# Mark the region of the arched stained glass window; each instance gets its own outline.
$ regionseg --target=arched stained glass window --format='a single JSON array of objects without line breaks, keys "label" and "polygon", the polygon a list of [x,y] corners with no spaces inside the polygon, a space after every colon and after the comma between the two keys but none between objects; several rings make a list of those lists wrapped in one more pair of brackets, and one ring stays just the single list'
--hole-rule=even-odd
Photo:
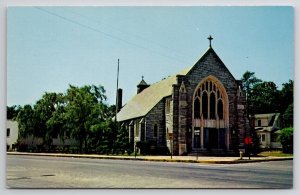
[{"label": "arched stained glass window", "polygon": [[199,98],[196,98],[194,102],[194,118],[200,118],[200,102]]},{"label": "arched stained glass window", "polygon": [[216,99],[215,94],[213,91],[210,95],[210,119],[215,119],[216,113],[215,114],[216,110]]},{"label": "arched stained glass window", "polygon": [[208,96],[207,92],[203,92],[202,97],[202,109],[203,117],[204,119],[208,119]]},{"label": "arched stained glass window", "polygon": [[219,119],[222,120],[224,116],[222,115],[224,115],[223,112],[223,103],[221,99],[218,100],[217,110],[219,111],[217,111]]},{"label": "arched stained glass window", "polygon": [[224,105],[226,105],[227,99],[223,99],[227,97],[226,92],[224,88],[215,77],[210,76],[196,88],[194,94],[193,101],[194,118],[197,119],[201,118],[203,115],[203,119],[210,119],[214,120],[218,118],[218,119],[222,120],[225,118]]}]

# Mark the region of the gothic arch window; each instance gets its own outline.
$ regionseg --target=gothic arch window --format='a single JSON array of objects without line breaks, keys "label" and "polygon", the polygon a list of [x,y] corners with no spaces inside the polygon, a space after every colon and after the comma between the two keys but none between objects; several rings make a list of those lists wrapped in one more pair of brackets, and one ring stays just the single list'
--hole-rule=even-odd
[{"label": "gothic arch window", "polygon": [[216,99],[215,94],[213,91],[210,95],[210,119],[215,119],[216,112],[215,108],[216,110]]},{"label": "gothic arch window", "polygon": [[224,118],[223,113],[224,112],[223,109],[223,103],[221,99],[219,99],[217,105],[217,111],[219,119],[222,120]]},{"label": "gothic arch window", "polygon": [[202,94],[202,111],[203,117],[204,119],[208,119],[208,95],[206,91],[205,90]]},{"label": "gothic arch window", "polygon": [[194,102],[194,118],[200,118],[200,102],[199,98],[196,98]]},{"label": "gothic arch window", "polygon": [[210,76],[208,76],[205,80],[201,82],[195,90],[194,97],[193,96],[194,103],[193,101],[194,118],[197,119],[201,118],[203,115],[203,119],[207,119],[214,120],[218,118],[219,120],[223,120],[225,116],[225,106],[228,101],[228,100],[224,98],[227,97],[226,91],[225,90],[221,83],[214,77]]}]

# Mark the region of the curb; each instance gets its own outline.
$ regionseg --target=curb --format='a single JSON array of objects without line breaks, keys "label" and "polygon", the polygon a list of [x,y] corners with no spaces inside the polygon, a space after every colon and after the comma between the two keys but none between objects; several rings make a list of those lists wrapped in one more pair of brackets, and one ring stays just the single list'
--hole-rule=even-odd
[{"label": "curb", "polygon": [[143,158],[139,157],[133,158],[135,157],[111,156],[90,155],[70,154],[65,154],[45,153],[26,153],[12,152],[8,152],[5,154],[10,155],[37,156],[58,157],[80,158],[99,159],[121,160],[130,160],[145,161],[166,162],[171,162],[188,163],[192,163],[213,164],[233,164],[252,163],[261,162],[276,161],[289,160],[293,160],[293,157],[268,158],[262,159],[245,159],[239,160],[241,159],[231,160],[206,160],[176,159],[167,159],[163,158],[159,159],[151,158]]}]

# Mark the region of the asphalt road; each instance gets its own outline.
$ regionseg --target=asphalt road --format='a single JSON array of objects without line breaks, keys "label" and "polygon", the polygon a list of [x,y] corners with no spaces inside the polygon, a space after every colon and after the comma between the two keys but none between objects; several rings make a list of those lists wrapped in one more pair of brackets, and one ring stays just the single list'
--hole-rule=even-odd
[{"label": "asphalt road", "polygon": [[7,179],[7,186],[11,188],[293,188],[293,160],[255,163],[218,165],[212,164],[178,163],[162,162],[156,162],[125,160],[109,160],[97,159],[75,158],[49,157],[21,156],[7,155],[7,169],[6,173]]}]

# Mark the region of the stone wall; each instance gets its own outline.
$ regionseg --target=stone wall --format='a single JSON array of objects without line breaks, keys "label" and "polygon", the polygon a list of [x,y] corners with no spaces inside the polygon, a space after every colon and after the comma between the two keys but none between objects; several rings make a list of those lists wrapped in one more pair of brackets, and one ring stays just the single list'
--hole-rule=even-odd
[{"label": "stone wall", "polygon": [[[151,140],[156,141],[157,143],[157,145],[166,145],[166,137],[165,118],[165,99],[163,99],[154,107],[151,110],[146,116],[145,118],[146,124],[146,140],[150,141]],[[158,134],[157,138],[154,138],[153,134],[154,126],[156,123],[158,126]]]}]

